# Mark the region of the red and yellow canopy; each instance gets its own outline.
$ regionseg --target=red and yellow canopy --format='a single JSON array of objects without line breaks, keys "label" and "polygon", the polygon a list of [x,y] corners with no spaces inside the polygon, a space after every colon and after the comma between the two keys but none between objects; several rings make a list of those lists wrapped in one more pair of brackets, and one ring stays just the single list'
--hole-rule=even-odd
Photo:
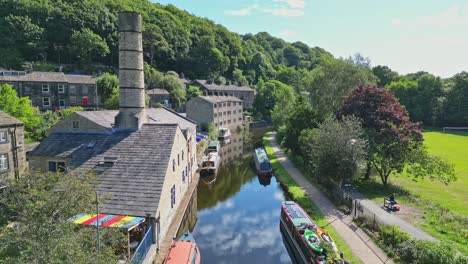
[{"label": "red and yellow canopy", "polygon": [[93,214],[89,214],[83,213],[69,219],[70,222],[77,224],[95,226],[99,224],[100,227],[113,227],[125,229],[130,230],[137,226],[141,223],[145,221],[145,218],[141,217],[127,216],[121,215],[99,214],[100,215]]}]

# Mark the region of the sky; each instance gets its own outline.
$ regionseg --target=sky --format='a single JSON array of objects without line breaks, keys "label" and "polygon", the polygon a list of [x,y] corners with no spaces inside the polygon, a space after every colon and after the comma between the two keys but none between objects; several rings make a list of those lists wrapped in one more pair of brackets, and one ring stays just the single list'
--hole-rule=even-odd
[{"label": "sky", "polygon": [[231,31],[241,34],[265,31],[276,37],[280,37],[290,42],[301,41],[311,46],[318,46],[330,52],[336,57],[347,57],[357,52],[371,59],[372,65],[385,65],[398,72],[404,74],[423,70],[442,77],[450,77],[459,72],[468,70],[468,0],[271,0],[151,0],[163,4],[171,4],[197,16],[204,17],[224,26]]}]

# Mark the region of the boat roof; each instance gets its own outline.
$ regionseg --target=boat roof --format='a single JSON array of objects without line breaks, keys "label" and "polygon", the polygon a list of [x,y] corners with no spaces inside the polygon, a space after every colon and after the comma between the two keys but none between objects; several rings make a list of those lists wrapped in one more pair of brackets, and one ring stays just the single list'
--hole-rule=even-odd
[{"label": "boat roof", "polygon": [[262,148],[259,148],[255,149],[255,151],[257,158],[260,163],[269,162],[268,156],[267,155],[264,149]]},{"label": "boat roof", "polygon": [[303,223],[312,225],[314,224],[311,220],[307,213],[297,204],[293,201],[283,201],[283,206],[293,221],[293,222],[295,226],[299,226]]},{"label": "boat roof", "polygon": [[111,227],[120,228],[128,230],[132,229],[140,224],[146,220],[142,217],[129,216],[123,215],[99,214],[100,215],[83,213],[69,219],[68,221],[77,224],[84,225],[88,225],[95,226],[99,224],[100,227]]},{"label": "boat roof", "polygon": [[209,146],[210,147],[215,146],[216,147],[220,145],[220,142],[215,140],[214,141],[210,141]]},{"label": "boat roof", "polygon": [[190,259],[192,255],[192,251],[195,250],[195,243],[186,241],[179,241],[177,242],[176,242],[172,245],[164,263],[167,264],[175,264],[188,263],[192,263],[192,259]]}]

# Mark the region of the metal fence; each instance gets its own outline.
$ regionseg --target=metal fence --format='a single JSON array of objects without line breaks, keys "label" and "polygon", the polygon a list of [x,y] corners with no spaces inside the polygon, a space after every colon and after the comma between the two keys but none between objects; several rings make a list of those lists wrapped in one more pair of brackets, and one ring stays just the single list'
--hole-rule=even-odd
[{"label": "metal fence", "polygon": [[354,200],[353,203],[354,204],[353,211],[352,213],[354,218],[358,218],[361,221],[366,224],[367,227],[375,231],[378,231],[380,226],[382,225],[386,225],[387,224],[384,218],[376,214],[370,210],[358,200]]},{"label": "metal fence", "polygon": [[152,245],[154,241],[154,237],[153,226],[149,226],[151,227],[146,231],[146,233],[144,237],[135,251],[133,256],[131,260],[128,262],[131,264],[139,264],[143,263],[147,253]]}]

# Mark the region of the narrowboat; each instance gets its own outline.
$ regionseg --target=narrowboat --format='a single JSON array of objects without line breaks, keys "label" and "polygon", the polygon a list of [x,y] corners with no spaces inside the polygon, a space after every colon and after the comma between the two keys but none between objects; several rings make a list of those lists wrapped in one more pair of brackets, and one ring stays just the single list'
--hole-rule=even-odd
[{"label": "narrowboat", "polygon": [[230,138],[231,134],[229,128],[220,128],[219,131],[218,139],[221,140],[225,140]]},{"label": "narrowboat", "polygon": [[282,204],[280,227],[285,234],[285,239],[289,244],[294,255],[294,259],[303,264],[323,264],[330,263],[339,264],[350,263],[344,261],[334,248],[331,253],[327,251],[323,244],[326,243],[317,232],[318,226],[305,211],[305,210],[293,201],[283,201]]},{"label": "narrowboat", "polygon": [[168,254],[165,259],[163,263],[166,264],[200,264],[201,257],[199,249],[193,237],[190,233],[186,233],[177,240],[172,244]]},{"label": "narrowboat", "polygon": [[272,173],[272,168],[270,162],[266,153],[264,149],[262,148],[256,148],[254,152],[254,160],[257,172],[260,175],[271,175]]},{"label": "narrowboat", "polygon": [[200,175],[203,176],[209,175],[213,174],[216,175],[218,171],[220,163],[220,158],[217,152],[210,152],[205,157],[202,162],[200,170]]},{"label": "narrowboat", "polygon": [[214,152],[219,153],[221,146],[220,147],[220,142],[215,140],[214,141],[210,141],[210,142],[207,149],[207,153],[209,153]]}]

